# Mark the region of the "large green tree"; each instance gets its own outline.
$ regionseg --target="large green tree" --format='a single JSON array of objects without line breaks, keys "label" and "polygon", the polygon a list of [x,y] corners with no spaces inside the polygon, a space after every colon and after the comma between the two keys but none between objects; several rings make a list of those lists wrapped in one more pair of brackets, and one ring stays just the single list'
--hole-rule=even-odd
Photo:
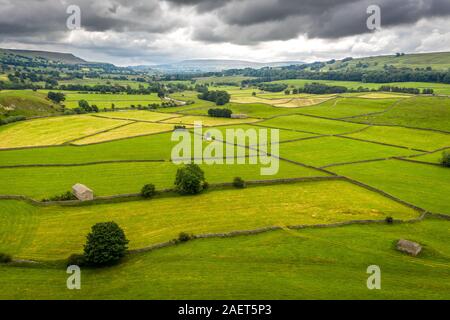
[{"label": "large green tree", "polygon": [[112,265],[118,262],[125,256],[128,246],[129,241],[127,239],[123,230],[114,222],[106,222],[104,223],[98,223],[93,226],[91,231],[87,237],[87,242],[84,248],[84,256],[86,261],[89,265],[96,266]]}]

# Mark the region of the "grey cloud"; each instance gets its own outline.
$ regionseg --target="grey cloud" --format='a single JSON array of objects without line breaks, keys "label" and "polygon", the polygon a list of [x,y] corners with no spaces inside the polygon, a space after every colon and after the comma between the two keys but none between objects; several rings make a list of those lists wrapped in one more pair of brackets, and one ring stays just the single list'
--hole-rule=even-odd
[{"label": "grey cloud", "polygon": [[25,36],[36,34],[51,33],[61,35],[67,31],[66,26],[67,15],[66,10],[69,5],[78,5],[81,9],[82,27],[89,31],[115,31],[119,32],[140,31],[151,33],[161,33],[169,31],[179,26],[176,19],[167,16],[160,6],[160,2],[156,0],[127,0],[111,0],[97,1],[81,0],[63,1],[41,0],[37,1],[19,0],[6,0],[1,3],[0,12],[0,36],[6,37]]},{"label": "grey cloud", "polygon": [[[204,41],[221,41],[225,39],[235,43],[249,43],[276,40],[285,40],[288,35],[306,34],[311,38],[326,38],[331,39],[371,32],[366,27],[367,14],[366,10],[369,5],[376,4],[380,6],[382,17],[382,27],[389,27],[418,22],[419,19],[450,15],[450,0],[444,0],[342,0],[338,1],[328,0],[270,0],[224,1],[219,2],[214,11],[217,18],[222,24],[221,33],[214,37],[214,32],[208,36],[206,30],[208,26],[203,26],[195,32],[196,39]],[[236,26],[241,27],[240,33],[247,34],[246,30],[253,30],[247,41],[233,40],[237,30]],[[189,0],[183,4],[189,3],[193,6],[202,6],[207,0]],[[269,30],[257,30],[269,26]],[[182,1],[170,0],[172,2],[180,2]],[[293,23],[294,18],[298,23]]]}]

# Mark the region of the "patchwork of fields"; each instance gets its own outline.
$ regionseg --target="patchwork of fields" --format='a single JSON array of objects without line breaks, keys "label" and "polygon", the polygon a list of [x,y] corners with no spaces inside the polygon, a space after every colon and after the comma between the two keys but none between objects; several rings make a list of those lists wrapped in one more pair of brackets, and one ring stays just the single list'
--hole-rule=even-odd
[{"label": "patchwork of fields", "polygon": [[[175,93],[171,98],[194,104],[148,111],[130,110],[81,115],[41,118],[0,126],[0,174],[4,183],[0,185],[0,253],[7,253],[20,260],[31,260],[38,263],[18,262],[0,266],[0,299],[53,298],[146,298],[163,299],[230,298],[235,299],[364,298],[374,299],[423,298],[448,299],[449,284],[441,280],[449,275],[450,257],[448,243],[449,221],[434,214],[450,216],[450,170],[440,164],[443,150],[450,150],[450,98],[374,93],[339,95],[284,95],[226,86],[233,100],[224,107],[249,117],[241,119],[214,118],[206,116],[213,103],[197,99],[194,92]],[[201,121],[206,129],[214,128],[225,135],[226,129],[261,130],[280,129],[279,154],[271,154],[272,161],[279,160],[279,172],[273,176],[262,176],[260,170],[264,164],[250,164],[249,147],[245,151],[244,164],[221,165],[201,165],[212,188],[198,196],[180,196],[168,191],[150,200],[143,200],[138,194],[144,184],[153,183],[159,191],[172,188],[178,166],[171,162],[171,152],[178,142],[170,140],[175,126],[183,125],[192,133],[196,121]],[[94,223],[114,220],[125,230],[132,250],[145,248],[174,239],[182,232],[197,235],[226,233],[276,227],[276,231],[230,238],[213,237],[152,251],[130,254],[121,265],[101,270],[89,269],[83,272],[83,290],[76,292],[66,290],[64,261],[69,255],[82,252],[86,235]],[[67,192],[76,183],[82,183],[93,189],[96,197],[119,196],[113,200],[98,200],[82,204],[43,204],[38,201]],[[89,102],[100,107],[123,106],[154,103],[159,97],[90,94]],[[366,289],[366,267],[371,264],[380,265],[383,271],[383,290],[376,292]],[[401,237],[424,244],[423,253],[416,258],[395,251],[392,244]],[[218,184],[230,183],[236,177],[259,183],[240,189]],[[375,224],[320,228],[313,227],[355,221],[368,220]],[[86,94],[70,93],[65,107],[74,107]],[[226,147],[225,142],[202,139],[202,147]],[[383,222],[387,217],[409,222],[390,225]],[[305,80],[288,80],[281,82],[300,86]],[[269,154],[274,149],[269,138]],[[136,194],[130,198],[120,197],[127,194]],[[294,226],[309,227],[299,231]]]}]

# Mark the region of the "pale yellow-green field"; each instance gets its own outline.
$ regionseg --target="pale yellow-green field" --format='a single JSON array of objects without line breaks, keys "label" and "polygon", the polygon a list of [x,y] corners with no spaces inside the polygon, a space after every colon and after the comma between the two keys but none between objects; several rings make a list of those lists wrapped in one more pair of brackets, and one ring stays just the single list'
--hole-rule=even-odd
[{"label": "pale yellow-green field", "polygon": [[402,94],[388,93],[366,93],[368,94],[358,95],[359,98],[379,99],[400,98],[407,98],[413,96],[411,95]]},{"label": "pale yellow-green field", "polygon": [[168,132],[174,129],[174,125],[170,124],[151,123],[141,122],[136,122],[125,126],[102,133],[79,140],[73,142],[72,144],[78,145],[82,145],[96,143],[126,138],[139,136],[152,134],[164,132]]},{"label": "pale yellow-green field", "polygon": [[70,116],[46,118],[20,122],[5,126],[0,127],[0,149],[5,148],[11,148],[37,146],[52,145],[57,145],[92,134],[117,127],[129,123],[129,121],[117,120],[95,117],[88,115],[78,115],[76,116]]},{"label": "pale yellow-green field", "polygon": [[181,117],[162,121],[164,123],[177,124],[188,125],[192,125],[196,122],[202,122],[202,126],[210,126],[229,125],[245,123],[251,123],[256,122],[261,120],[252,118],[243,119],[239,119],[221,118],[202,116],[185,116]]},{"label": "pale yellow-green field", "polygon": [[277,107],[286,108],[293,108],[309,106],[316,105],[331,99],[335,97],[334,95],[321,96],[305,98],[296,98],[288,96],[285,98],[281,98],[267,99],[262,97],[264,96],[260,95],[258,96],[232,96],[231,101],[237,103],[247,104],[252,103],[260,103],[272,105]]},{"label": "pale yellow-green field", "polygon": [[155,121],[155,122],[164,120],[180,116],[181,115],[172,115],[165,113],[154,112],[150,111],[137,110],[135,111],[126,111],[108,112],[104,112],[99,115],[103,117],[118,118],[128,120],[136,120],[151,121]]}]

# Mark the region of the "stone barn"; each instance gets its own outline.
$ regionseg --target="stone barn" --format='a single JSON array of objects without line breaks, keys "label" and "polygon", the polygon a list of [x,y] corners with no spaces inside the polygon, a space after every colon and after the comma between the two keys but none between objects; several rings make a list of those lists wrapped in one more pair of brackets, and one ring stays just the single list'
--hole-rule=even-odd
[{"label": "stone barn", "polygon": [[421,251],[422,250],[422,246],[420,244],[410,241],[402,239],[397,242],[397,250],[408,253],[409,254],[413,256],[417,256]]},{"label": "stone barn", "polygon": [[82,201],[87,201],[92,200],[94,199],[94,195],[93,191],[84,185],[82,184],[77,184],[72,187],[72,191],[76,198]]}]

